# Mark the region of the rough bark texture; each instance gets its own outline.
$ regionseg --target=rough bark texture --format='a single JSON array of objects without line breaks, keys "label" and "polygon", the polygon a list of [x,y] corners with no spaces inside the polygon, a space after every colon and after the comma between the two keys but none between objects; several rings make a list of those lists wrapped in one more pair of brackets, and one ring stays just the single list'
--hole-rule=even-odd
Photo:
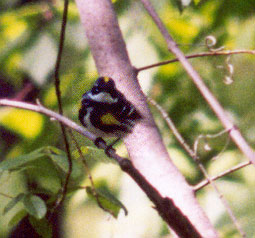
[{"label": "rough bark texture", "polygon": [[91,51],[95,61],[98,71],[101,76],[110,76],[115,80],[117,88],[124,93],[127,98],[135,104],[145,119],[135,127],[134,132],[124,139],[131,160],[135,166],[158,191],[162,196],[172,198],[175,203],[190,220],[203,237],[210,238],[218,237],[215,231],[196,199],[191,188],[186,182],[184,178],[173,164],[170,159],[153,119],[146,102],[146,98],[143,94],[137,80],[135,71],[130,62],[125,45],[118,24],[115,13],[110,0],[76,0],[82,22],[84,27]]}]

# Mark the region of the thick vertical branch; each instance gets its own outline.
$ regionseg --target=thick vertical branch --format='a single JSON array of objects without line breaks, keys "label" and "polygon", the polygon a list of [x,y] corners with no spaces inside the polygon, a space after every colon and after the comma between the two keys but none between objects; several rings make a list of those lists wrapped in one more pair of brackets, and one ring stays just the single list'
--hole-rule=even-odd
[{"label": "thick vertical branch", "polygon": [[203,211],[195,199],[192,189],[186,182],[183,177],[173,164],[170,159],[147,105],[146,99],[141,90],[137,80],[135,71],[129,60],[125,44],[110,0],[76,0],[82,22],[84,26],[93,57],[100,75],[112,77],[115,81],[118,89],[123,92],[126,97],[135,104],[145,119],[136,126],[133,133],[124,139],[127,147],[130,158],[135,166],[144,177],[157,189],[161,196],[171,198],[174,202],[188,218],[200,233],[204,237],[208,237],[213,238],[218,236]]}]

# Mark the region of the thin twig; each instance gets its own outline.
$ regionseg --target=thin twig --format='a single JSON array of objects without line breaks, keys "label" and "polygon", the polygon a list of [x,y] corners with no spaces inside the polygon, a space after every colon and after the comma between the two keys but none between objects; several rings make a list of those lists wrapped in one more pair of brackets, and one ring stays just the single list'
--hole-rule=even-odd
[{"label": "thin twig", "polygon": [[161,20],[149,0],[141,0],[144,6],[144,7],[152,18],[155,23],[163,36],[167,44],[168,50],[172,52],[180,62],[199,90],[205,99],[217,116],[223,125],[225,129],[230,130],[230,136],[231,138],[247,158],[255,165],[255,154],[254,150],[250,147],[241,134],[239,130],[229,117],[223,108],[218,101],[205,84],[200,76],[193,68],[182,52],[178,47],[176,43],[173,39],[169,33]]},{"label": "thin twig", "polygon": [[199,159],[195,153],[189,146],[185,141],[181,135],[178,131],[170,117],[169,117],[167,113],[156,101],[151,98],[147,97],[148,101],[154,106],[155,106],[158,111],[159,111],[163,118],[166,122],[168,126],[173,133],[176,138],[180,144],[194,160],[194,161],[199,162]]},{"label": "thin twig", "polygon": [[[63,51],[65,36],[66,25],[67,21],[68,11],[68,6],[69,2],[70,1],[66,0],[64,2],[64,8],[62,22],[61,31],[60,36],[58,53],[56,62],[55,71],[55,88],[57,97],[59,112],[62,116],[63,115],[63,111],[61,99],[60,83],[59,74],[62,55]],[[69,179],[72,171],[72,161],[69,144],[66,131],[64,126],[61,122],[60,124],[63,137],[68,160],[68,171],[66,177],[65,182],[63,186],[62,196],[61,199],[55,204],[52,214],[56,210],[59,205],[62,204],[65,199],[66,196]]]},{"label": "thin twig", "polygon": [[[188,55],[184,56],[188,59],[202,57],[214,56],[225,55],[242,54],[255,54],[255,50],[235,50],[233,51],[218,51],[208,52],[204,52]],[[163,61],[158,63],[153,64],[142,67],[136,68],[138,74],[141,71],[164,65],[166,65],[172,63],[177,62],[180,60],[176,58],[175,59]]]},{"label": "thin twig", "polygon": [[[85,169],[89,179],[91,186],[91,190],[93,195],[96,199],[96,201],[99,207],[105,211],[109,213],[114,217],[114,213],[110,210],[104,207],[101,203],[99,199],[99,196],[96,190],[94,182],[88,166],[88,164],[82,152],[79,144],[72,132],[70,129],[69,131],[68,131],[71,136],[71,137],[74,142],[76,149],[77,149],[80,156]],[[85,189],[88,187],[84,187]]]},{"label": "thin twig", "polygon": [[[213,181],[217,180],[225,176],[245,167],[252,164],[250,161],[246,161],[246,162],[241,163],[217,175],[210,178]],[[201,189],[208,185],[209,183],[209,181],[208,180],[204,180],[197,184],[198,185],[193,186],[193,188],[196,192]]]},{"label": "thin twig", "polygon": [[[195,154],[197,154],[198,148],[199,143],[201,139],[204,139],[206,143],[207,147],[208,145],[208,144],[206,140],[208,138],[216,138],[222,136],[224,134],[229,132],[229,131],[225,129],[226,130],[223,130],[215,134],[210,134],[202,135],[204,134],[199,135],[197,139],[195,141],[193,147],[193,151],[194,149]],[[229,137],[227,137],[227,141],[222,149],[217,155],[218,156],[213,157],[212,160],[214,160],[222,154],[226,149],[229,144]]]},{"label": "thin twig", "polygon": [[3,193],[1,192],[0,191],[0,195],[7,198],[13,199],[14,197]]},{"label": "thin twig", "polygon": [[[154,106],[155,106],[160,113],[170,129],[173,133],[174,135],[177,139],[180,144],[187,152],[196,163],[198,167],[206,179],[207,183],[208,184],[209,184],[213,187],[222,203],[223,203],[231,219],[239,232],[242,236],[243,237],[245,237],[245,234],[230,207],[227,201],[217,187],[213,181],[210,177],[203,165],[200,161],[199,157],[195,151],[191,149],[189,145],[187,144],[182,136],[177,129],[173,122],[170,118],[165,110],[151,98],[148,98],[148,101]],[[223,133],[221,132],[216,135],[220,135]],[[193,190],[196,191],[198,190]]]},{"label": "thin twig", "polygon": [[80,126],[69,119],[68,118],[53,111],[48,109],[41,104],[37,101],[38,105],[34,104],[17,101],[6,99],[0,99],[0,106],[6,106],[18,108],[32,111],[40,113],[45,115],[51,119],[59,122],[76,131],[89,139],[93,141],[97,138],[96,137],[95,135],[87,131],[84,127]]},{"label": "thin twig", "polygon": [[69,130],[69,134],[70,134],[73,141],[75,145],[76,149],[77,149],[80,156],[84,165],[85,169],[91,184],[92,188],[95,189],[94,182],[92,176],[90,172],[90,170],[88,166],[88,164],[82,152],[79,144],[72,132],[73,131]]}]

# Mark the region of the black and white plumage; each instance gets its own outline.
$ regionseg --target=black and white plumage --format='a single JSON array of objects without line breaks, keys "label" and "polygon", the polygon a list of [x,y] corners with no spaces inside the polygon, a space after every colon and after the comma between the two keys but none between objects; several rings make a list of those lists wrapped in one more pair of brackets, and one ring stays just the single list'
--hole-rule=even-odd
[{"label": "black and white plumage", "polygon": [[99,77],[93,86],[91,90],[83,94],[82,101],[81,109],[79,111],[79,119],[83,126],[87,128],[87,130],[99,137],[116,137],[120,138],[131,132],[134,126],[142,117],[135,107],[132,103],[128,101],[122,93],[116,89],[114,81],[108,77]]}]

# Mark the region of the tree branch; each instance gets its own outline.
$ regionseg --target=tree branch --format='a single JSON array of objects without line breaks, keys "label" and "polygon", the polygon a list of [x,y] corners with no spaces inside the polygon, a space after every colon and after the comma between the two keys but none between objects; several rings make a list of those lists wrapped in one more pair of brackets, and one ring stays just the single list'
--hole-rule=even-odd
[{"label": "tree branch", "polygon": [[178,47],[176,43],[173,39],[169,33],[153,7],[149,0],[141,0],[145,8],[159,29],[165,40],[169,51],[173,53],[180,62],[199,90],[205,99],[217,116],[223,125],[225,129],[230,131],[229,133],[231,138],[238,147],[247,158],[255,165],[255,153],[251,147],[247,143],[241,134],[238,128],[231,120],[226,113],[223,108],[215,97],[210,91],[207,87],[198,73],[194,70],[192,66]]},{"label": "tree branch", "polygon": [[[241,163],[221,173],[217,175],[210,178],[213,181],[218,180],[218,179],[223,177],[227,175],[245,167],[252,164],[250,161],[246,161],[246,162]],[[196,192],[201,189],[208,185],[209,183],[210,182],[206,179],[203,181],[202,181],[196,185],[194,186],[193,187],[195,191]]]},{"label": "tree branch", "polygon": [[[202,52],[198,53],[184,56],[188,59],[201,57],[216,56],[224,55],[225,56],[237,54],[251,54],[255,55],[255,50],[235,50],[231,51],[220,51]],[[175,59],[163,61],[158,63],[153,64],[137,68],[136,69],[138,73],[141,71],[150,69],[156,67],[166,65],[172,63],[180,61],[178,60],[180,59],[176,58]]]}]

